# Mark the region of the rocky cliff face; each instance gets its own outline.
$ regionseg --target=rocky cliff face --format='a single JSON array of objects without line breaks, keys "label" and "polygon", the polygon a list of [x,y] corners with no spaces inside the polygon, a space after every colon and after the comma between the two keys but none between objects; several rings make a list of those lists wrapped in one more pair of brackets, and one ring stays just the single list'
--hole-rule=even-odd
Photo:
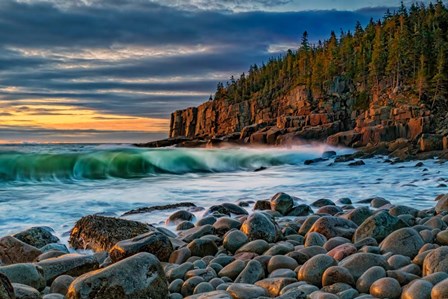
[{"label": "rocky cliff face", "polygon": [[[267,101],[263,101],[256,98],[237,103],[232,103],[226,100],[209,101],[199,106],[177,111],[171,114],[170,138],[182,137],[210,139],[220,138],[237,140],[242,143],[271,144],[279,145],[300,140],[324,140],[333,145],[343,145],[353,147],[358,147],[377,144],[384,141],[389,142],[402,138],[412,141],[416,141],[426,134],[435,133],[434,116],[430,110],[416,100],[407,99],[403,100],[404,94],[385,94],[381,97],[377,97],[368,106],[362,108],[362,93],[349,81],[337,76],[330,88],[323,94],[314,93],[302,86],[296,87],[284,96]],[[434,147],[441,150],[446,140],[447,131],[440,133],[441,145]]]}]

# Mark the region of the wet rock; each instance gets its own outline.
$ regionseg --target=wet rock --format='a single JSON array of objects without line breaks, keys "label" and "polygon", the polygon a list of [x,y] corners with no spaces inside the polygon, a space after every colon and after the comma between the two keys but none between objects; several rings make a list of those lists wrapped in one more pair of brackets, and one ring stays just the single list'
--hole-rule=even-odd
[{"label": "wet rock", "polygon": [[118,218],[106,217],[98,215],[90,215],[84,217],[77,221],[70,234],[69,244],[76,249],[91,249],[95,251],[109,251],[114,245],[120,241],[130,239],[135,237],[156,230],[148,225],[140,222],[122,219]]},{"label": "wet rock", "polygon": [[353,237],[354,242],[357,242],[365,238],[371,237],[375,239],[380,242],[381,241],[393,232],[399,229],[407,226],[403,221],[396,217],[392,216],[386,211],[381,211],[366,219],[361,225],[357,228]]},{"label": "wet rock", "polygon": [[321,216],[313,215],[308,217],[307,217],[305,221],[302,224],[299,230],[299,234],[303,236],[306,235],[313,225],[320,217]]},{"label": "wet rock", "polygon": [[231,216],[231,212],[226,208],[222,205],[214,205],[210,207],[204,212],[204,217],[208,216],[212,216],[216,214],[218,215],[222,215]]},{"label": "wet rock", "polygon": [[352,204],[352,200],[350,198],[346,197],[342,198],[341,198],[337,200],[337,203],[344,205],[350,205]]},{"label": "wet rock", "polygon": [[418,210],[414,208],[402,205],[398,205],[393,207],[389,210],[389,212],[392,216],[409,215],[414,216],[412,217],[417,217],[419,210]]},{"label": "wet rock", "polygon": [[304,244],[305,247],[316,246],[323,246],[327,240],[327,238],[321,234],[317,232],[313,232],[310,230],[306,236],[306,238]]},{"label": "wet rock", "polygon": [[448,212],[448,194],[443,194],[445,195],[439,195],[436,199],[437,203],[435,209],[436,213],[439,214],[443,212]]},{"label": "wet rock", "polygon": [[324,153],[323,151],[322,158],[327,159],[333,158],[338,154],[334,151],[325,151]]},{"label": "wet rock", "polygon": [[228,250],[229,252],[234,253],[245,244],[248,242],[248,237],[242,232],[238,230],[234,230],[227,233],[224,237],[223,244],[224,248]]},{"label": "wet rock", "polygon": [[244,269],[246,265],[244,261],[240,260],[236,260],[224,267],[218,274],[219,277],[228,277],[233,280],[235,280],[238,276]]},{"label": "wet rock", "polygon": [[318,232],[324,236],[328,239],[335,237],[342,237],[346,238],[351,239],[353,235],[358,227],[354,222],[341,218],[330,216],[325,216],[318,219],[312,226],[308,232]]},{"label": "wet rock", "polygon": [[214,291],[214,289],[212,285],[207,282],[203,282],[196,286],[196,287],[193,292],[193,294],[201,294],[209,292]]},{"label": "wet rock", "polygon": [[319,254],[309,259],[306,263],[302,265],[298,273],[298,279],[301,281],[305,281],[312,284],[316,286],[321,286],[323,273],[330,267],[337,266],[337,261],[331,257],[327,255],[323,254]]},{"label": "wet rock", "polygon": [[71,276],[67,275],[61,275],[56,278],[52,283],[50,287],[50,292],[53,293],[57,293],[61,294],[65,296],[67,294],[69,287],[74,280],[75,279]]},{"label": "wet rock", "polygon": [[255,283],[255,285],[261,287],[266,290],[269,296],[271,297],[275,297],[279,295],[281,290],[286,286],[292,283],[297,282],[297,279],[289,278],[266,278]]},{"label": "wet rock", "polygon": [[400,268],[408,265],[411,264],[411,259],[407,256],[406,256],[398,254],[391,256],[387,261],[389,265],[390,265],[392,269],[398,269]]},{"label": "wet rock", "polygon": [[294,207],[288,212],[287,216],[293,216],[298,217],[303,216],[307,216],[313,213],[313,211],[310,206],[309,206],[305,204],[301,204],[299,205]]},{"label": "wet rock", "polygon": [[194,277],[187,279],[183,284],[181,288],[181,294],[185,297],[193,294],[194,290],[196,287],[198,285],[203,282],[204,282],[204,279],[200,277]]},{"label": "wet rock", "polygon": [[43,275],[43,271],[40,267],[30,263],[18,263],[20,264],[15,264],[7,266],[0,267],[0,273],[5,275],[13,283],[17,283],[27,285],[34,288],[38,290],[42,290],[46,287],[46,282]]},{"label": "wet rock", "polygon": [[448,279],[445,279],[434,286],[431,293],[431,299],[442,299],[447,298],[448,294]]},{"label": "wet rock", "polygon": [[380,245],[381,252],[390,252],[393,254],[399,254],[413,258],[417,255],[421,247],[425,244],[423,240],[416,230],[409,228],[403,228],[393,232],[384,239]]},{"label": "wet rock", "polygon": [[211,240],[203,239],[197,239],[195,240],[194,240],[188,244],[188,248],[190,249],[192,256],[197,256],[202,257],[210,255],[214,256],[218,251],[218,248],[215,242]]},{"label": "wet rock", "polygon": [[133,298],[164,299],[168,297],[168,287],[165,274],[160,263],[154,255],[144,252],[132,256],[118,262],[106,268],[82,275],[74,280],[69,289],[67,296],[68,299],[81,298],[114,299],[123,298]]},{"label": "wet rock", "polygon": [[297,268],[298,264],[296,260],[290,257],[282,255],[277,255],[272,257],[269,261],[267,268],[268,272],[270,273],[277,269],[288,269],[293,270]]},{"label": "wet rock", "polygon": [[376,281],[382,278],[386,277],[386,272],[383,267],[377,266],[373,266],[365,271],[357,280],[356,285],[357,290],[362,293],[368,293],[372,284]]},{"label": "wet rock", "polygon": [[335,215],[343,212],[343,209],[341,207],[330,205],[326,206],[324,206],[319,208],[316,212],[318,214],[322,214]]},{"label": "wet rock", "polygon": [[422,268],[423,276],[426,276],[433,273],[440,272],[448,272],[448,246],[443,246],[441,247],[433,250],[425,257]]},{"label": "wet rock", "polygon": [[328,252],[328,256],[330,256],[334,258],[335,260],[340,261],[347,257],[348,256],[353,254],[357,252],[357,248],[352,244],[343,244],[336,247],[330,251]]},{"label": "wet rock", "polygon": [[174,251],[172,244],[168,237],[161,233],[157,232],[151,232],[149,233],[143,234],[128,240],[123,240],[114,245],[109,252],[109,255],[113,262],[116,262],[140,252],[146,252],[150,253],[154,255],[161,261],[168,261],[172,252]]},{"label": "wet rock", "polygon": [[270,248],[266,251],[265,250],[264,255],[270,256],[279,255],[284,255],[294,250],[294,245],[288,242],[280,242],[282,243],[278,243]]},{"label": "wet rock", "polygon": [[322,279],[322,286],[329,286],[338,283],[344,283],[352,286],[356,285],[353,277],[347,269],[343,267],[337,266],[333,266],[328,268],[327,268],[323,274]]},{"label": "wet rock", "polygon": [[297,277],[297,273],[292,270],[288,269],[278,269],[273,271],[269,274],[268,278],[282,278],[280,277],[287,278],[295,278]]},{"label": "wet rock", "polygon": [[206,235],[212,234],[214,233],[214,229],[212,225],[207,224],[202,226],[196,227],[193,228],[188,230],[179,232],[179,236],[183,241],[188,243],[194,240]]},{"label": "wet rock", "polygon": [[0,298],[5,299],[15,299],[14,290],[14,289],[8,277],[3,274],[0,273]]},{"label": "wet rock", "polygon": [[0,239],[0,264],[8,265],[10,264],[31,262],[35,260],[42,252],[35,247],[25,243],[11,236],[7,236]]},{"label": "wet rock", "polygon": [[254,299],[258,298],[262,296],[266,296],[268,295],[267,291],[263,288],[262,287],[250,284],[242,283],[234,283],[227,288],[227,292],[230,294],[233,299]]},{"label": "wet rock", "polygon": [[438,244],[443,245],[448,245],[448,230],[445,230],[438,233],[437,232],[436,239]]},{"label": "wet rock", "polygon": [[269,200],[258,200],[255,202],[254,209],[255,210],[271,210],[271,204]]},{"label": "wet rock", "polygon": [[347,244],[351,243],[352,242],[348,239],[343,237],[332,237],[334,238],[330,238],[327,242],[325,242],[324,246],[323,246],[325,250],[330,251],[340,245]]},{"label": "wet rock", "polygon": [[185,282],[181,279],[175,279],[170,283],[168,288],[170,293],[180,293],[182,285]]},{"label": "wet rock", "polygon": [[183,202],[179,203],[172,204],[157,206],[145,207],[132,210],[128,211],[121,216],[124,216],[136,214],[149,213],[153,212],[158,211],[172,210],[182,208],[196,208],[196,205],[192,203],[188,202]]},{"label": "wet rock", "polygon": [[315,201],[311,204],[312,206],[320,208],[321,207],[330,205],[334,205],[336,204],[332,201],[328,199],[323,198],[325,199],[320,199]]},{"label": "wet rock", "polygon": [[249,240],[263,239],[268,242],[275,242],[277,239],[277,229],[273,222],[269,218],[263,214],[258,212],[255,212],[247,218],[245,222],[242,224],[241,231],[248,236]]},{"label": "wet rock", "polygon": [[84,255],[76,254],[67,254],[60,257],[46,260],[36,263],[43,269],[44,277],[49,285],[57,277],[61,275],[65,275],[78,276],[91,271],[95,270],[99,268],[99,263],[97,259],[93,256]]},{"label": "wet rock", "polygon": [[369,217],[372,215],[372,211],[367,207],[359,207],[350,211],[345,214],[340,216],[340,218],[344,218],[345,219],[350,220],[359,226],[360,225]]},{"label": "wet rock", "polygon": [[[207,216],[202,218],[198,221],[197,221],[195,226],[199,227],[202,226],[209,225],[213,225],[217,220],[218,219],[214,216]],[[225,215],[219,214],[220,215],[219,217],[223,216]]]},{"label": "wet rock", "polygon": [[177,225],[182,222],[185,221],[194,221],[196,217],[195,216],[195,215],[188,211],[183,210],[179,210],[170,215],[166,221],[166,225]]},{"label": "wet rock", "polygon": [[37,257],[37,258],[34,260],[38,262],[46,259],[58,257],[63,255],[67,254],[67,253],[55,250],[52,250],[45,252]]},{"label": "wet rock", "polygon": [[189,221],[182,221],[184,222],[180,222],[176,227],[176,231],[181,231],[190,229],[195,227],[193,223]]},{"label": "wet rock", "polygon": [[289,195],[285,193],[280,192],[280,193],[275,194],[270,200],[271,209],[280,213],[283,215],[287,215],[292,209],[294,205],[294,199]]},{"label": "wet rock", "polygon": [[33,227],[26,230],[16,234],[12,236],[21,241],[37,248],[40,248],[46,245],[53,243],[57,243],[60,241],[57,237],[52,234],[52,229],[47,227]]},{"label": "wet rock", "polygon": [[255,253],[259,255],[264,253],[264,252],[270,248],[269,243],[264,240],[256,240],[249,242],[244,245],[237,250],[236,253],[246,252],[250,252]]},{"label": "wet rock", "polygon": [[433,287],[431,283],[424,280],[418,279],[419,280],[415,280],[405,287],[404,286],[401,298],[404,299],[431,299],[431,291]]},{"label": "wet rock", "polygon": [[230,263],[235,260],[235,258],[231,256],[228,256],[224,254],[221,254],[219,255],[210,261],[210,263],[215,263],[220,265],[224,267]]},{"label": "wet rock", "polygon": [[185,279],[188,279],[194,277],[199,277],[203,279],[203,280],[207,282],[214,278],[217,278],[217,274],[216,273],[212,268],[208,267],[204,269],[196,269],[188,271],[185,275]]},{"label": "wet rock", "polygon": [[243,208],[235,204],[231,203],[223,203],[222,206],[228,210],[231,214],[238,215],[248,215],[249,213]]},{"label": "wet rock", "polygon": [[12,285],[14,289],[15,298],[18,299],[42,299],[41,295],[38,290],[29,286],[17,283],[12,283]]},{"label": "wet rock", "polygon": [[191,256],[191,252],[188,248],[184,247],[177,250],[173,251],[169,259],[170,264],[171,263],[180,264],[188,260]]},{"label": "wet rock", "polygon": [[378,280],[373,283],[370,288],[370,294],[378,298],[386,298],[393,299],[400,298],[401,292],[401,287],[397,280],[396,280],[392,278],[386,277]]},{"label": "wet rock", "polygon": [[220,217],[213,225],[213,226],[217,235],[222,236],[229,231],[233,229],[240,229],[241,226],[241,222],[232,218],[224,217]]},{"label": "wet rock", "polygon": [[193,263],[189,262],[185,262],[185,263],[179,265],[171,268],[172,269],[166,270],[166,276],[170,281],[174,281],[176,279],[184,279],[187,272],[194,269],[194,267]]},{"label": "wet rock", "polygon": [[372,267],[379,266],[385,269],[388,269],[388,265],[385,257],[380,255],[369,253],[356,253],[349,256],[340,262],[339,265],[348,269],[356,281],[364,272],[365,272]]},{"label": "wet rock", "polygon": [[69,251],[66,245],[57,243],[50,243],[52,244],[48,244],[40,248],[40,250],[44,253],[51,250],[54,250],[62,252],[69,253]]},{"label": "wet rock", "polygon": [[365,162],[362,160],[357,160],[359,161],[352,162],[347,165],[352,167],[355,166],[361,166],[365,165]]},{"label": "wet rock", "polygon": [[186,297],[184,298],[187,299],[232,299],[232,298],[229,294],[229,293],[223,290],[216,290],[218,291],[214,291],[207,293],[203,294],[199,294]]},{"label": "wet rock", "polygon": [[381,197],[373,197],[375,198],[371,198],[370,202],[370,206],[374,208],[379,208],[386,205],[390,204],[391,203],[387,200]]},{"label": "wet rock", "polygon": [[253,284],[258,281],[265,278],[265,273],[264,269],[262,265],[259,261],[255,260],[252,260],[248,262],[243,271],[239,274],[235,280],[235,283],[240,283]]}]

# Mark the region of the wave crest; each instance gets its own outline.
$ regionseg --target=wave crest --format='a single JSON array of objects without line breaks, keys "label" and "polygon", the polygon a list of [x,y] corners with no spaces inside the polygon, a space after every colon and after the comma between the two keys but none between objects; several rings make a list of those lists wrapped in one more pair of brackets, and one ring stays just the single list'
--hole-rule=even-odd
[{"label": "wave crest", "polygon": [[0,152],[0,180],[7,181],[36,181],[59,180],[88,180],[118,178],[134,178],[164,174],[181,174],[192,173],[225,172],[244,170],[255,170],[261,167],[268,167],[287,164],[296,164],[301,162],[312,154],[311,152],[284,150],[226,149],[213,150],[197,149],[127,149],[97,149],[86,152],[76,153],[38,153]]}]

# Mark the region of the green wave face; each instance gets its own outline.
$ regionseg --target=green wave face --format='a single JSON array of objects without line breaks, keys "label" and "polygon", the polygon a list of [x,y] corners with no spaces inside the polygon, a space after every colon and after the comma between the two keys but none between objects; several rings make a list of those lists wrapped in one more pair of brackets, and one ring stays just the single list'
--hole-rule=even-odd
[{"label": "green wave face", "polygon": [[287,151],[271,151],[240,149],[210,150],[198,149],[153,149],[149,150],[135,149],[120,149],[118,150],[96,150],[79,153],[36,153],[0,152],[0,181],[41,181],[64,180],[91,180],[115,178],[134,178],[164,174],[178,174],[216,172],[229,172],[243,170],[254,170],[261,167],[267,167],[288,164],[295,164],[304,160],[303,153]]}]

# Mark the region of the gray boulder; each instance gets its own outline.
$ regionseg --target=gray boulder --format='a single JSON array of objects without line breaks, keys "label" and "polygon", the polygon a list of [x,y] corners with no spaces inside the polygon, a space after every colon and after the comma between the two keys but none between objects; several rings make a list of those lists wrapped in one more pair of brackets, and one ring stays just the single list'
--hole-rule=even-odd
[{"label": "gray boulder", "polygon": [[158,259],[150,253],[142,252],[127,258],[103,269],[82,275],[73,281],[67,295],[67,299],[88,299],[92,298],[101,299],[132,299],[137,298],[146,299],[163,299],[168,298],[168,286],[164,271]]},{"label": "gray boulder", "polygon": [[40,267],[30,263],[23,263],[19,264],[16,264],[5,266],[0,267],[0,273],[4,274],[13,283],[17,283],[27,285],[34,288],[38,290],[42,290],[46,287],[46,282],[43,275],[43,269]]},{"label": "gray boulder", "polygon": [[95,257],[91,255],[71,254],[67,254],[60,257],[44,260],[35,264],[39,265],[43,270],[44,277],[47,282],[47,284],[51,284],[55,278],[61,275],[65,275],[78,276],[91,271],[95,270],[99,268],[99,261]]},{"label": "gray boulder", "polygon": [[37,248],[40,248],[46,245],[53,243],[57,243],[60,241],[57,237],[52,234],[52,229],[48,227],[33,227],[18,233],[12,236],[28,244]]},{"label": "gray boulder", "polygon": [[330,216],[326,216],[318,219],[312,226],[308,233],[313,232],[317,232],[323,235],[328,239],[335,237],[342,237],[346,238],[351,239],[353,235],[358,227],[355,223],[349,220],[341,218]]},{"label": "gray boulder", "polygon": [[423,240],[417,231],[411,228],[402,228],[392,233],[385,238],[380,245],[381,252],[390,252],[395,255],[399,254],[413,258],[417,255],[422,246],[425,244]]},{"label": "gray boulder", "polygon": [[440,272],[448,272],[448,246],[443,246],[438,248],[431,251],[425,258],[423,263],[422,270],[423,276],[426,276],[433,273]]},{"label": "gray boulder", "polygon": [[149,225],[140,222],[117,218],[101,216],[99,215],[90,215],[83,217],[77,221],[70,234],[69,244],[76,249],[91,249],[95,251],[109,251],[114,245],[120,241],[130,239],[135,237],[156,230]]},{"label": "gray boulder", "polygon": [[0,274],[0,298],[5,299],[15,299],[14,290],[14,289],[9,279],[4,274]]},{"label": "gray boulder", "polygon": [[42,252],[35,247],[25,243],[11,236],[7,236],[0,239],[0,264],[6,265],[18,263],[25,263],[34,261]]},{"label": "gray boulder", "polygon": [[283,215],[287,215],[292,209],[294,205],[294,199],[289,195],[285,193],[281,192],[276,194],[270,199],[271,209],[280,213]]},{"label": "gray boulder", "polygon": [[165,235],[161,233],[157,232],[150,232],[127,240],[123,240],[114,245],[109,252],[109,255],[113,262],[116,262],[125,258],[133,255],[140,252],[147,252],[155,255],[159,260],[164,262],[168,261],[171,254],[174,250],[171,242],[169,238]]},{"label": "gray boulder", "polygon": [[353,240],[355,243],[369,237],[375,238],[379,243],[390,234],[395,231],[401,228],[407,227],[407,224],[400,219],[391,215],[386,211],[381,211],[369,217],[357,228],[353,237]]},{"label": "gray boulder", "polygon": [[241,230],[251,241],[253,240],[262,239],[268,242],[275,242],[278,237],[278,231],[276,225],[264,214],[259,212],[255,212],[247,218],[245,222],[242,225]]}]

